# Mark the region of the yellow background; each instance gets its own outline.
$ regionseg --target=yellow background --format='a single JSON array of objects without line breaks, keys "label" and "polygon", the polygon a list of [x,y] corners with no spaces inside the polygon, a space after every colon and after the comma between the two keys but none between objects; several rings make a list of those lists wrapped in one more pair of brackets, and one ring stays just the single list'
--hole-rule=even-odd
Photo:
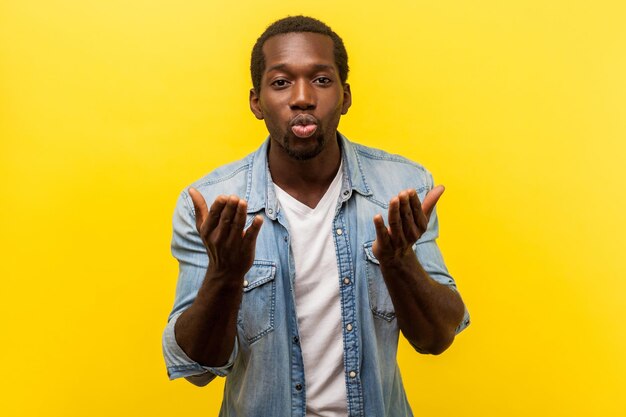
[{"label": "yellow background", "polygon": [[400,363],[409,398],[417,416],[626,416],[625,257],[626,7],[622,1],[523,0],[358,2],[214,1],[14,1],[0,1],[0,99],[1,361],[0,414],[4,416],[130,416],[217,415],[224,381],[199,389],[182,380],[168,382],[161,354],[161,334],[173,302],[177,266],[169,251],[172,212],[178,193],[188,184],[217,166],[253,152],[267,133],[248,110],[249,52],[256,38],[271,21],[289,14],[310,14],[327,22],[344,38],[350,57],[353,106],[339,128],[350,139],[407,156],[424,164],[447,189],[439,205],[441,228],[440,247],[472,314],[473,325],[440,357],[420,356],[402,344]]}]

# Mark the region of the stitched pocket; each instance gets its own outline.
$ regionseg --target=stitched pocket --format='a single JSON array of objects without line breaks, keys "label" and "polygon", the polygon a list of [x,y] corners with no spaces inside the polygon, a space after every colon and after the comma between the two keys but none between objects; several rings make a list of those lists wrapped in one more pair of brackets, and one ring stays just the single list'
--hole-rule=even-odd
[{"label": "stitched pocket", "polygon": [[379,262],[373,254],[372,247],[374,241],[364,243],[364,249],[366,261],[366,272],[367,276],[370,307],[375,317],[383,319],[387,321],[392,321],[395,317],[395,312],[392,301],[382,275]]},{"label": "stitched pocket", "polygon": [[274,329],[275,297],[275,279],[276,267],[274,262],[259,260],[255,260],[251,268],[246,274],[244,278],[244,283],[243,296],[238,316],[238,324],[247,342],[251,344],[257,341],[269,333]]}]

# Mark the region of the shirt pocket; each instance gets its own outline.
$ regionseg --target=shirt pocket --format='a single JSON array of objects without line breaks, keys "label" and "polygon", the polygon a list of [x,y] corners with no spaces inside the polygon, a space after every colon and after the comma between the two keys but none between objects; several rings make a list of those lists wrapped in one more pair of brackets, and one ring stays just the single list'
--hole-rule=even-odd
[{"label": "shirt pocket", "polygon": [[275,279],[276,269],[275,263],[270,261],[255,260],[252,266],[245,276],[244,281],[243,295],[238,317],[238,324],[243,335],[246,341],[251,344],[257,341],[269,333],[274,329],[274,321],[276,289]]},{"label": "shirt pocket", "polygon": [[371,311],[375,317],[383,319],[390,322],[395,318],[395,310],[381,271],[379,262],[374,255],[372,249],[373,241],[364,243],[364,249],[366,262],[365,263],[368,286],[369,299]]}]

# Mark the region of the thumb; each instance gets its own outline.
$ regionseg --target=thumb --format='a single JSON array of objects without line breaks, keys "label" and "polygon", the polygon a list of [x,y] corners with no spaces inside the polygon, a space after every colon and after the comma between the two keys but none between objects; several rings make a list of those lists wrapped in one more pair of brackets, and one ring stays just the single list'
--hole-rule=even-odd
[{"label": "thumb", "polygon": [[432,212],[436,204],[441,196],[445,190],[445,187],[442,185],[438,185],[431,190],[427,193],[422,204],[422,210],[428,219],[429,219]]},{"label": "thumb", "polygon": [[195,213],[196,227],[199,233],[202,224],[208,215],[208,210],[205,199],[203,197],[194,187],[190,187],[188,191],[193,203]]}]

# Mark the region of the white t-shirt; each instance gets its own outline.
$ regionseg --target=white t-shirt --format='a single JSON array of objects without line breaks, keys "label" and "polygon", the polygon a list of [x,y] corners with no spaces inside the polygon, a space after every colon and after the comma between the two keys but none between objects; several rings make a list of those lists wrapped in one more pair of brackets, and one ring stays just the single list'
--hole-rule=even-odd
[{"label": "white t-shirt", "polygon": [[290,227],[291,246],[295,267],[295,298],[301,348],[304,362],[306,394],[306,417],[347,415],[347,399],[343,359],[343,344],[341,319],[339,274],[332,232],[332,226],[342,182],[342,168],[340,167],[337,174],[325,194],[314,209],[300,202],[275,185],[277,198]]}]

